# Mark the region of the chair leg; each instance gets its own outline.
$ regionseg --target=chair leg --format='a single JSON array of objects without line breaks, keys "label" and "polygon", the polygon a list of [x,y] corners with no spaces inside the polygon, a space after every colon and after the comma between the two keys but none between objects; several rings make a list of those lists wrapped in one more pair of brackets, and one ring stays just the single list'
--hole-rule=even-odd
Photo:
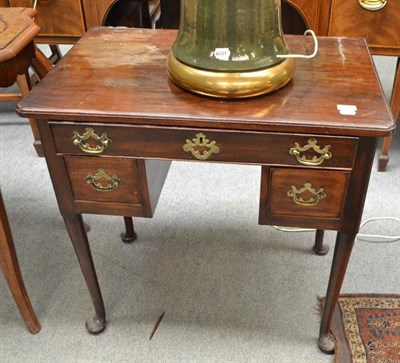
[{"label": "chair leg", "polygon": [[8,284],[17,306],[28,329],[33,334],[37,333],[42,329],[33,309],[24,284],[19,266],[10,228],[7,216],[2,197],[0,191],[0,263],[6,280]]},{"label": "chair leg", "polygon": [[[20,90],[23,99],[28,93],[29,93],[32,87],[31,86],[30,78],[29,73],[27,70],[24,74],[20,75],[17,76],[17,80],[16,81]],[[39,134],[36,123],[36,120],[30,118],[29,121],[32,131],[34,138],[34,142],[33,144],[38,155],[40,156],[44,156]]]},{"label": "chair leg", "polygon": [[36,46],[35,47],[35,57],[32,61],[32,67],[40,80],[41,79],[52,69],[52,64],[51,62],[40,49]]},{"label": "chair leg", "polygon": [[52,64],[56,64],[57,62],[61,60],[62,56],[62,53],[60,49],[59,45],[50,45],[51,52],[51,56],[49,58]]},{"label": "chair leg", "polygon": [[126,243],[130,243],[136,240],[137,236],[136,232],[134,231],[134,227],[132,217],[124,217],[125,229],[126,230],[125,233],[122,233],[121,236],[122,241]]}]

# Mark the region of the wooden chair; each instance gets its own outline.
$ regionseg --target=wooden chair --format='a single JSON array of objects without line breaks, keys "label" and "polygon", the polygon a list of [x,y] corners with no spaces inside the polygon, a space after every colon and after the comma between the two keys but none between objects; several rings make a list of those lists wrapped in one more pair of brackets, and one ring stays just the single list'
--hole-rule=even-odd
[{"label": "wooden chair", "polygon": [[[0,8],[0,87],[8,87],[17,82],[21,93],[0,93],[0,101],[17,101],[30,91],[31,85],[28,70],[36,53],[36,49],[33,42],[33,37],[41,30],[34,23],[32,19],[35,15],[36,11],[32,9],[22,8]],[[15,301],[29,331],[34,334],[40,331],[41,327],[32,308],[21,274],[6,211],[0,190],[0,264]],[[39,142],[38,134],[35,121],[30,119],[31,127],[35,138],[35,142]],[[39,70],[42,74],[46,74],[46,66],[39,60],[38,66]],[[41,58],[41,53],[37,55]]]},{"label": "wooden chair", "polygon": [[24,284],[21,273],[15,249],[10,227],[2,196],[0,190],[0,265],[15,301],[28,329],[32,334],[36,334],[41,330],[41,326],[37,318],[33,309]]},{"label": "wooden chair", "polygon": [[[35,47],[33,40],[35,36],[39,33],[40,29],[34,22],[33,18],[36,14],[35,9],[25,8],[18,8],[0,7],[0,87],[10,87],[16,82],[19,88],[20,93],[0,93],[0,101],[7,102],[18,101],[30,91],[32,86],[29,72],[29,68],[33,66],[38,77],[41,78],[51,69],[51,64],[41,51]],[[34,138],[34,146],[38,155],[42,156],[43,153],[35,120],[29,119]]]}]

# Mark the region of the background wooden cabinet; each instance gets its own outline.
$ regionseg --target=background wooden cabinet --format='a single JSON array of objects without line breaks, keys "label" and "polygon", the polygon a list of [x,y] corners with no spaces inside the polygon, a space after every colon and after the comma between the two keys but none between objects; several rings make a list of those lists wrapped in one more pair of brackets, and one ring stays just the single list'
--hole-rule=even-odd
[{"label": "background wooden cabinet", "polygon": [[365,38],[372,53],[382,55],[400,55],[400,1],[396,0],[388,0],[386,5],[382,9],[374,11],[368,10],[364,8],[360,5],[358,0],[286,0],[289,4],[299,11],[308,27],[314,30],[319,35],[351,37],[361,37]]},{"label": "background wooden cabinet", "polygon": [[328,29],[328,35],[337,36],[359,36],[367,39],[369,47],[374,54],[392,55],[396,55],[400,54],[400,1],[396,0],[388,1],[385,7],[376,11],[370,11],[363,8],[359,5],[358,1],[353,1],[333,0],[330,15],[330,19]]},{"label": "background wooden cabinet", "polygon": [[[95,26],[103,25],[106,19],[107,15],[113,4],[119,0],[38,0],[36,7],[38,14],[35,20],[42,30],[36,39],[40,42],[51,44],[72,43],[76,42],[90,27]],[[15,7],[33,7],[33,0],[8,0],[9,5]]]},{"label": "background wooden cabinet", "polygon": [[[54,37],[73,38],[79,38],[85,33],[86,29],[84,18],[83,8],[81,0],[62,0],[52,1],[53,0],[42,1],[38,0],[36,8],[38,14],[35,19],[35,21],[41,29],[39,37],[48,39],[50,36],[53,40]],[[9,0],[11,6],[28,7],[32,6],[32,0]]]}]

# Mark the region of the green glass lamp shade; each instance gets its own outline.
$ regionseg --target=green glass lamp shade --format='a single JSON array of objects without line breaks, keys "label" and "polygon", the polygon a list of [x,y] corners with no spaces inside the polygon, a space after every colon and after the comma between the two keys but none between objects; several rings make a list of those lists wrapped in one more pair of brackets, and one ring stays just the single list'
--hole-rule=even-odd
[{"label": "green glass lamp shade", "polygon": [[277,55],[287,55],[289,51],[283,38],[281,24],[281,0],[181,0],[181,16],[179,32],[169,57],[168,66],[169,73],[172,80],[180,86],[191,91],[217,97],[247,97],[270,92],[289,82],[294,72],[294,63],[292,59],[282,59]]}]

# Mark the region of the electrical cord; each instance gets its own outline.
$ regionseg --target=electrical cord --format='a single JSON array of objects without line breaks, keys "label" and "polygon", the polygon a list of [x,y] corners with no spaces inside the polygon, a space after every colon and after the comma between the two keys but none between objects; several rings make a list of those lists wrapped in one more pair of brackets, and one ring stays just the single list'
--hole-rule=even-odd
[{"label": "electrical cord", "polygon": [[[365,234],[360,233],[356,235],[358,236],[357,237],[366,242],[373,243],[381,243],[386,242],[384,243],[393,242],[400,240],[400,235],[394,236],[385,235],[381,235]],[[372,221],[379,220],[390,220],[395,221],[400,223],[400,219],[399,218],[391,217],[377,217],[373,218],[370,218],[361,223],[360,228]],[[386,241],[373,241],[362,239],[364,238],[375,238],[386,239]]]},{"label": "electrical cord", "polygon": [[[400,235],[391,236],[387,235],[383,235],[369,234],[359,233],[356,237],[364,242],[373,243],[388,243],[398,241],[400,240]],[[277,226],[272,227],[278,230],[285,232],[306,232],[315,231],[315,229],[299,228],[285,228]],[[370,222],[378,220],[388,220],[395,221],[400,223],[400,219],[393,217],[373,217],[375,218],[370,218],[361,223],[360,229],[365,225]],[[379,241],[371,241],[363,238],[375,238],[382,239]]]}]

